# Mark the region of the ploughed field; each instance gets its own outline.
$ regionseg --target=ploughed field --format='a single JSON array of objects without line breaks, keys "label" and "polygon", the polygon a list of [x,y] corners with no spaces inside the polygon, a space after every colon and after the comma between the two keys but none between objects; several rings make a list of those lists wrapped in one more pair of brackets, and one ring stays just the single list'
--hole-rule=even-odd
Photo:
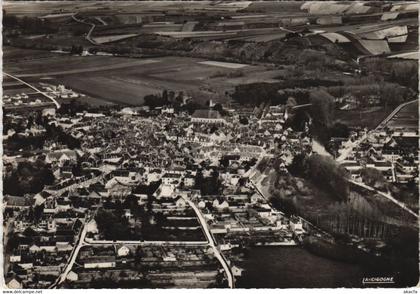
[{"label": "ploughed field", "polygon": [[[144,95],[161,93],[165,89],[175,91],[182,91],[192,97],[199,103],[203,103],[210,99],[217,101],[223,101],[227,99],[226,92],[233,90],[234,86],[239,84],[273,80],[280,74],[280,70],[273,70],[260,66],[213,61],[204,59],[183,57],[163,57],[142,59],[106,56],[72,56],[65,54],[52,54],[49,58],[36,58],[28,60],[16,58],[9,62],[6,56],[4,60],[4,71],[17,76],[27,81],[37,82],[45,79],[49,82],[63,84],[69,88],[96,98],[117,103],[135,105],[143,104]],[[5,56],[9,55],[8,50],[13,50],[13,56],[18,55],[15,48],[5,47]],[[24,54],[28,54],[27,49]]]}]

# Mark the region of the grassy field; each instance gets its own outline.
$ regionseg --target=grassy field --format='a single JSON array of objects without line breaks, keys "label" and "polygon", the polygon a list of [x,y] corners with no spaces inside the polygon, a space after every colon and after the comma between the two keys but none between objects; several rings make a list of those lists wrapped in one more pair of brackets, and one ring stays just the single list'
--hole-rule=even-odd
[{"label": "grassy field", "polygon": [[[91,56],[85,57],[55,54],[48,58],[38,58],[9,62],[6,58],[4,66],[5,71],[19,76],[26,80],[35,82],[40,79],[49,78],[49,82],[61,83],[72,89],[96,98],[117,103],[137,105],[142,104],[144,95],[160,93],[165,89],[175,91],[183,91],[198,102],[203,103],[210,99],[222,102],[229,98],[224,93],[233,90],[235,85],[263,81],[274,81],[274,77],[278,76],[281,72],[277,70],[268,69],[263,66],[247,65],[216,62],[198,58],[178,57],[163,57],[147,59],[140,59],[104,56]],[[14,55],[19,53],[13,47]],[[31,54],[26,49],[24,54]],[[234,73],[240,70],[240,74]]]},{"label": "grassy field", "polygon": [[377,107],[369,110],[355,111],[357,110],[351,111],[345,111],[339,110],[335,111],[335,116],[337,121],[345,124],[351,127],[366,127],[369,129],[375,128],[391,113],[393,109],[391,108],[386,109],[382,107]]}]

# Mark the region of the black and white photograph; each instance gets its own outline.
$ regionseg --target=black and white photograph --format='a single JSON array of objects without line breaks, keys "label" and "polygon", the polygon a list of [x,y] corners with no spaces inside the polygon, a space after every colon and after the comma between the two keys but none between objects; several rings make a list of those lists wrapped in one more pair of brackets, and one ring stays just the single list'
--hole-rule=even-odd
[{"label": "black and white photograph", "polygon": [[339,288],[358,289],[397,288],[398,293],[416,293],[419,277],[419,3],[415,1],[76,1],[9,1],[2,1],[2,251],[2,288],[20,293],[18,289],[82,290],[93,289],[259,289],[304,289]]}]

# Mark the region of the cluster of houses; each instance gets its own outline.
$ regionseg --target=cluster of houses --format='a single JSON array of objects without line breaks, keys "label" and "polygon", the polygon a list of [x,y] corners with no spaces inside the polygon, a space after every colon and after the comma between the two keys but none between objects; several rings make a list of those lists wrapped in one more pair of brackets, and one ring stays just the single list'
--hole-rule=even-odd
[{"label": "cluster of houses", "polygon": [[68,282],[71,287],[78,288],[85,288],[90,286],[92,280],[112,280],[118,283],[122,284],[127,281],[138,281],[147,282],[150,288],[186,288],[197,287],[204,288],[217,286],[218,281],[221,274],[220,265],[215,257],[210,247],[197,245],[181,246],[169,246],[154,244],[143,245],[117,244],[115,245],[85,246],[80,252],[77,259],[77,265],[73,268]]},{"label": "cluster of houses", "polygon": [[361,181],[361,171],[365,168],[372,168],[382,172],[386,180],[393,183],[406,183],[413,182],[418,184],[419,180],[418,168],[419,162],[418,149],[419,135],[418,131],[382,130],[378,130],[367,133],[367,139],[357,146],[352,151],[345,159],[342,164],[351,174],[353,179]]},{"label": "cluster of houses", "polygon": [[32,89],[28,89],[28,91],[20,93],[12,94],[7,94],[3,95],[3,99],[2,100],[5,107],[27,106],[34,106],[41,105],[48,102],[45,97],[37,93],[33,93]]},{"label": "cluster of houses", "polygon": [[80,94],[70,89],[65,88],[65,86],[61,84],[57,85],[55,85],[44,83],[40,83],[40,85],[44,91],[45,92],[51,95],[56,98],[68,99],[72,99],[82,97],[86,96],[84,94]]},{"label": "cluster of houses", "polygon": [[[19,81],[10,80],[6,78],[3,88],[4,93],[2,97],[3,105],[6,109],[47,106],[51,104],[51,100],[47,98],[41,93],[34,89],[27,86]],[[61,99],[73,99],[85,96],[70,89],[66,89],[64,85],[55,85],[44,83],[39,83],[40,88],[42,92],[50,97]]]},{"label": "cluster of houses", "polygon": [[[211,231],[220,241],[221,250],[228,250],[236,246],[243,245],[274,245],[283,246],[297,245],[296,241],[298,237],[305,233],[299,220],[292,220],[288,218],[281,212],[272,207],[261,194],[260,194],[248,183],[243,186],[237,183],[235,184],[229,183],[221,195],[211,195],[199,196],[195,198],[197,205],[210,226]],[[244,240],[248,241],[244,244]]]},{"label": "cluster of houses", "polygon": [[[24,287],[34,287],[36,282],[45,287],[52,284],[60,274],[78,240],[81,228],[94,219],[95,213],[106,205],[110,212],[130,197],[135,199],[138,206],[149,212],[148,219],[140,219],[128,208],[124,209],[123,216],[129,229],[133,231],[147,222],[155,226],[155,234],[141,235],[140,240],[204,242],[205,238],[196,214],[187,202],[189,198],[199,207],[214,234],[229,236],[233,233],[256,231],[263,237],[254,239],[259,242],[287,242],[304,231],[292,227],[299,226],[299,222],[293,223],[273,208],[256,192],[247,179],[259,160],[278,154],[283,167],[292,161],[294,155],[304,149],[310,149],[311,141],[307,134],[294,132],[285,126],[287,115],[284,107],[268,107],[261,119],[249,112],[247,125],[240,123],[240,115],[227,110],[231,115],[221,117],[215,109],[197,111],[191,116],[186,113],[175,112],[171,107],[151,110],[145,108],[133,111],[125,109],[109,114],[85,112],[70,116],[58,113],[51,109],[43,109],[42,114],[49,124],[59,127],[81,143],[79,149],[70,149],[62,143],[48,140],[40,151],[23,150],[4,155],[10,169],[16,166],[17,162],[43,160],[51,170],[55,179],[53,184],[45,186],[39,193],[18,197],[14,195],[5,195],[5,211],[10,214],[9,221],[13,227],[12,234],[19,244],[6,255],[8,262],[6,280]],[[201,186],[208,179],[215,179],[219,190],[216,194],[207,195]],[[96,229],[88,232],[86,239],[93,243],[103,241],[103,234]],[[39,266],[57,266],[54,275],[40,273]],[[13,117],[14,123],[26,119],[23,115]],[[275,240],[267,238],[267,232],[275,231]],[[74,272],[68,278],[74,280],[78,273]],[[107,261],[112,268],[117,261]],[[35,122],[31,128],[42,128]],[[37,236],[29,239],[28,234]]]}]

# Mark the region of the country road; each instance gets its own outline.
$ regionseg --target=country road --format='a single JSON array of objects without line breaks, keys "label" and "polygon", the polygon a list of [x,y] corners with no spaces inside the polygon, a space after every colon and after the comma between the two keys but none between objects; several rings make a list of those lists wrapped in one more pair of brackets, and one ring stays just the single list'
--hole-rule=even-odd
[{"label": "country road", "polygon": [[91,43],[94,45],[98,45],[97,44],[91,37],[91,35],[96,26],[95,24],[86,22],[87,21],[81,20],[75,17],[75,14],[73,14],[72,17],[73,21],[74,19],[75,21],[86,25],[90,25],[91,27],[88,32],[85,38]]},{"label": "country road", "polygon": [[5,72],[3,72],[3,74],[14,79],[27,86],[34,90],[35,92],[40,94],[52,101],[56,106],[58,110],[59,107],[60,109],[60,105],[55,99],[55,98],[38,89],[30,84],[24,81],[13,75],[9,74]]},{"label": "country road", "polygon": [[404,103],[400,105],[396,108],[374,129],[377,130],[381,128],[385,127],[385,126],[392,118],[394,116],[404,107],[410,104],[414,103],[418,101],[418,99],[415,99]]}]

